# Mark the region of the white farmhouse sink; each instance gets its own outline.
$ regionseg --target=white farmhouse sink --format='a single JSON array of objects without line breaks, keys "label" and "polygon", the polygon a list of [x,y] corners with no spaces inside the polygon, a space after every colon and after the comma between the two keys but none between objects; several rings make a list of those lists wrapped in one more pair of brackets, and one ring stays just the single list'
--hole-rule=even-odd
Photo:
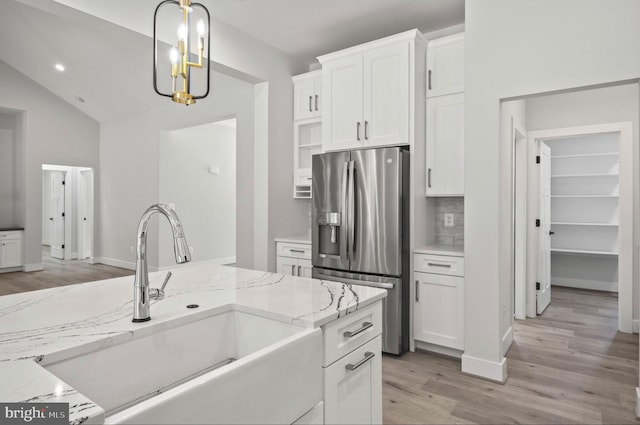
[{"label": "white farmhouse sink", "polygon": [[164,322],[154,328],[152,334],[44,366],[49,371],[103,408],[108,423],[292,423],[322,399],[321,362],[322,345],[320,329],[309,329],[237,311],[231,305],[226,311],[177,326]]}]

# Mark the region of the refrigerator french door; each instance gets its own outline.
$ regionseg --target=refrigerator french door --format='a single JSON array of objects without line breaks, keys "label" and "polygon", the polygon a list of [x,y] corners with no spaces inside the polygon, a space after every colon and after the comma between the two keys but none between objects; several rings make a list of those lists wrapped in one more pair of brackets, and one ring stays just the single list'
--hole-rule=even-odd
[{"label": "refrigerator french door", "polygon": [[312,247],[313,277],[322,279],[387,289],[388,294],[383,304],[383,352],[402,354],[408,349],[408,256],[409,151],[402,147],[367,149],[314,155],[312,161],[313,186],[312,233]]}]

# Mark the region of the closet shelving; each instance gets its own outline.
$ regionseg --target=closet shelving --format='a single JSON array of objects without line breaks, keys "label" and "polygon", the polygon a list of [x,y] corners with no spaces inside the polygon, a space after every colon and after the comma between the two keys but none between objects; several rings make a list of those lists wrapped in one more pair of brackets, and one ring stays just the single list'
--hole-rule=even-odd
[{"label": "closet shelving", "polygon": [[610,286],[617,280],[619,193],[619,169],[618,136],[612,133],[557,139],[545,141],[551,147],[551,224],[552,280],[563,284],[572,282],[574,276],[579,276],[583,279],[590,274],[588,267],[598,268],[598,276]]}]

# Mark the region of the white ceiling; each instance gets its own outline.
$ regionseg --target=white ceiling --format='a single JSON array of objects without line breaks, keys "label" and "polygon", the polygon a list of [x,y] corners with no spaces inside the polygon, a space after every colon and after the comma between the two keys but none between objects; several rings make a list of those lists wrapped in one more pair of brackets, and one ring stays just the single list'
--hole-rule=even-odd
[{"label": "white ceiling", "polygon": [[[1,0],[0,5],[0,59],[97,120],[102,121],[133,111],[152,108],[164,100],[150,91],[139,88],[152,86],[151,75],[152,52],[150,39],[144,35],[150,33],[152,11],[160,0]],[[201,0],[209,9],[213,17],[255,37],[305,63],[314,63],[316,56],[414,28],[428,32],[464,23],[464,0]],[[213,84],[218,87],[242,83],[215,71],[212,75]],[[65,73],[54,71],[53,64],[57,62],[65,63]],[[66,6],[79,8],[90,13],[81,13]],[[84,103],[78,102],[77,97],[84,98]]]}]

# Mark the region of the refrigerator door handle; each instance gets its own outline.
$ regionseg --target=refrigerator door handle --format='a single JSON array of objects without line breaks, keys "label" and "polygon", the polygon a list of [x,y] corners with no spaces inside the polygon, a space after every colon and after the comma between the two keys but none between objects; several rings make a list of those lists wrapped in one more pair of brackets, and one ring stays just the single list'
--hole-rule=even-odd
[{"label": "refrigerator door handle", "polygon": [[350,259],[353,260],[355,257],[356,246],[355,245],[355,198],[355,161],[351,160],[353,161],[349,161],[349,183],[348,181],[349,189],[349,193],[348,198],[349,206],[348,210],[349,212],[348,219],[349,217],[348,229],[349,233],[348,240],[348,254]]},{"label": "refrigerator door handle", "polygon": [[348,186],[348,167],[349,161],[345,161],[343,166],[342,179],[342,216],[340,230],[340,258],[343,262],[348,260],[347,240],[348,214],[348,194],[347,190]]}]

